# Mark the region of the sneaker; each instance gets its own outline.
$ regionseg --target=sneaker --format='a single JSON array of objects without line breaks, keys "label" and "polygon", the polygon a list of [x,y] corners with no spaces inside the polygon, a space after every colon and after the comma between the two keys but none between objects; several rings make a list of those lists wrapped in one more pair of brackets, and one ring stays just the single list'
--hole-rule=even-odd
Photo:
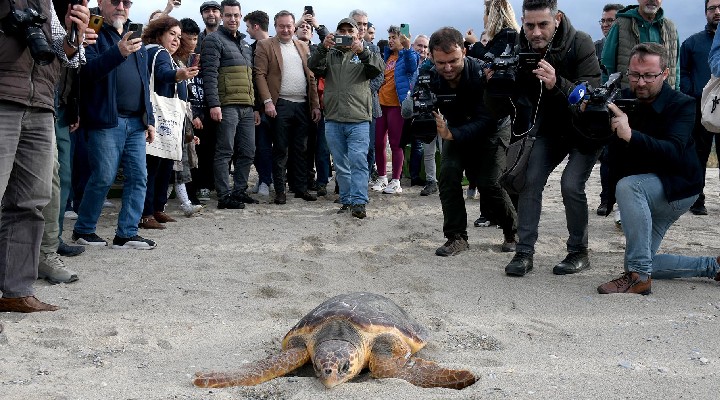
[{"label": "sneaker", "polygon": [[79,215],[75,212],[71,210],[65,211],[64,218],[67,218],[71,220],[77,220],[78,216]]},{"label": "sneaker", "polygon": [[420,195],[423,196],[428,196],[437,192],[438,191],[438,187],[437,182],[433,181],[430,181],[425,184],[424,188],[420,191]]},{"label": "sneaker", "polygon": [[468,188],[466,192],[466,199],[470,200],[474,199],[477,193],[476,189]]},{"label": "sneaker", "polygon": [[513,276],[523,276],[529,272],[533,269],[533,256],[531,253],[521,252],[516,252],[513,258],[509,264],[505,268],[505,274]]},{"label": "sneaker", "polygon": [[251,190],[251,193],[256,194],[258,193],[260,184],[261,184],[260,181],[257,181]]},{"label": "sneaker", "polygon": [[201,210],[204,208],[200,205],[194,205],[191,203],[182,203],[180,207],[186,217],[190,217]]},{"label": "sneaker", "polygon": [[94,233],[86,234],[81,234],[73,231],[71,238],[73,242],[79,244],[83,245],[100,246],[106,246],[109,244],[104,240]]},{"label": "sneaker", "polygon": [[478,219],[477,219],[473,222],[474,227],[490,227],[495,225],[497,225],[485,217],[481,215],[480,215]]},{"label": "sneaker", "polygon": [[218,200],[218,209],[245,209],[245,204],[241,201],[237,199],[232,196],[228,195]]},{"label": "sneaker", "polygon": [[303,192],[299,192],[299,191],[294,193],[294,198],[301,198],[306,201],[316,201],[317,197],[309,192],[307,191]]},{"label": "sneaker", "polygon": [[199,200],[204,201],[209,201],[210,199],[210,190],[208,189],[200,189],[197,197],[198,197]]},{"label": "sneaker", "polygon": [[110,201],[107,199],[106,198],[103,204],[104,209],[105,208],[114,207],[114,204]]},{"label": "sneaker", "polygon": [[138,235],[136,235],[130,238],[122,238],[118,236],[114,236],[112,248],[115,249],[129,249],[148,250],[156,248],[156,243],[150,239],[146,239]]},{"label": "sneaker", "polygon": [[351,211],[351,205],[349,204],[342,204],[341,208],[337,211],[337,214],[343,214]]},{"label": "sneaker", "polygon": [[374,167],[373,167],[369,174],[370,178],[370,182],[372,182],[376,181],[379,177],[379,175],[376,168]]},{"label": "sneaker", "polygon": [[366,216],[366,209],[365,204],[357,204],[352,206],[352,216],[355,217],[359,219],[364,219]]},{"label": "sneaker", "polygon": [[646,281],[642,281],[639,274],[636,272],[626,272],[618,278],[601,285],[597,289],[599,294],[622,293],[628,293],[646,295],[651,294],[651,279],[649,276]]},{"label": "sneaker", "polygon": [[698,204],[694,204],[689,210],[693,215],[701,216],[708,215],[708,212],[705,206],[702,204],[696,205]]},{"label": "sneaker", "polygon": [[382,190],[382,193],[387,194],[398,194],[402,193],[402,189],[400,185],[400,181],[397,179],[392,179],[388,185]]},{"label": "sneaker", "polygon": [[59,254],[52,252],[54,253],[47,254],[44,259],[39,262],[38,269],[38,279],[44,279],[52,284],[67,283],[74,282],[79,279],[77,273],[67,268],[66,267],[58,255]]},{"label": "sneaker", "polygon": [[445,244],[437,249],[436,249],[435,253],[437,256],[441,256],[445,257],[449,256],[453,256],[461,252],[469,249],[469,245],[466,239],[459,234],[455,234],[453,237],[449,237]]},{"label": "sneaker", "polygon": [[371,189],[374,191],[382,191],[387,187],[388,183],[387,177],[385,176],[381,176],[376,179],[376,180],[371,182]]},{"label": "sneaker", "polygon": [[317,196],[326,196],[327,194],[327,190],[326,185],[319,184],[317,190]]},{"label": "sneaker", "polygon": [[85,251],[85,247],[80,245],[74,246],[76,245],[69,245],[60,240],[58,247],[57,252],[60,256],[69,257],[77,256]]},{"label": "sneaker", "polygon": [[621,229],[622,225],[621,214],[619,209],[617,210],[615,210],[614,219],[615,224],[617,228]]},{"label": "sneaker", "polygon": [[242,192],[240,193],[234,193],[231,195],[234,199],[238,200],[243,203],[248,204],[257,204],[260,202],[259,201],[253,198],[248,194],[246,192]]},{"label": "sneaker", "polygon": [[565,259],[558,264],[553,268],[553,274],[558,275],[573,274],[589,268],[590,266],[587,250],[584,251],[570,252],[565,258]]},{"label": "sneaker", "polygon": [[256,193],[261,196],[268,197],[269,197],[270,193],[270,187],[265,183],[261,183],[259,186],[257,191],[253,193]]}]

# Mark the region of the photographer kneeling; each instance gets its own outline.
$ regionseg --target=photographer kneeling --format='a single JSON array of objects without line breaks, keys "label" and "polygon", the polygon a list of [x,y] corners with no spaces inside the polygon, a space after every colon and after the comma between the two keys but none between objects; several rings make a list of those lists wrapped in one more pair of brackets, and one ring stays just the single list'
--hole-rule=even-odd
[{"label": "photographer kneeling", "polygon": [[[502,246],[502,251],[515,251],[516,215],[508,195],[499,185],[498,179],[504,160],[504,145],[500,137],[500,126],[509,124],[507,119],[497,120],[486,110],[483,100],[484,81],[481,61],[466,57],[462,34],[454,28],[444,27],[432,34],[429,41],[429,49],[434,65],[425,75],[419,77],[412,96],[408,96],[403,103],[402,114],[405,119],[424,111],[426,118],[414,118],[411,129],[424,129],[417,122],[421,119],[430,120],[429,134],[433,139],[436,133],[444,140],[442,148],[442,162],[439,175],[439,193],[444,216],[443,231],[448,241],[436,250],[436,256],[451,256],[468,249],[467,234],[467,216],[462,187],[463,171],[469,171],[467,176],[480,176],[477,172],[482,170],[483,178],[477,183],[481,196],[487,203],[493,218],[503,230],[505,240]],[[429,133],[417,131],[416,134]]]},{"label": "photographer kneeling", "polygon": [[616,135],[608,145],[608,155],[611,181],[609,197],[610,203],[616,200],[623,217],[622,227],[626,240],[623,275],[598,287],[598,293],[633,293],[646,295],[651,292],[651,274],[656,278],[706,277],[720,280],[720,267],[715,257],[690,257],[656,253],[665,234],[672,224],[692,206],[703,187],[703,170],[697,158],[692,133],[695,121],[695,104],[693,98],[674,90],[665,82],[669,75],[667,50],[661,45],[654,43],[641,43],[632,49],[627,73],[630,84],[623,97],[636,97],[639,103],[628,116],[614,104],[607,105],[613,115],[610,127]]}]

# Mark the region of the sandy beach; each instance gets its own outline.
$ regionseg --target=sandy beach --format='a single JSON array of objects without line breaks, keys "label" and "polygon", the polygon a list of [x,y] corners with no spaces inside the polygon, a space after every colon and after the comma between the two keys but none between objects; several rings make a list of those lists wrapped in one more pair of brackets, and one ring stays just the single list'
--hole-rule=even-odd
[{"label": "sandy beach", "polygon": [[[591,269],[575,275],[554,276],[551,268],[565,256],[567,232],[559,185],[560,169],[553,173],[546,188],[534,271],[522,278],[507,277],[502,270],[513,254],[501,253],[502,232],[494,228],[473,228],[472,223],[479,213],[478,200],[467,200],[470,250],[449,258],[435,257],[434,250],[444,242],[439,196],[419,197],[420,187],[405,186],[401,196],[372,193],[366,220],[336,214],[333,194],[312,203],[289,197],[287,206],[276,206],[268,198],[243,210],[218,210],[213,199],[197,217],[183,218],[176,200],[169,201],[167,211],[179,219],[164,230],[139,232],[159,244],[152,251],[126,251],[92,247],[79,257],[65,259],[68,266],[79,273],[80,281],[54,286],[38,280],[36,286],[38,298],[61,307],[60,311],[30,314],[0,313],[0,399],[480,399],[716,399],[720,390],[720,285],[710,279],[654,280],[652,295],[597,295],[596,287],[621,273],[625,238],[610,218],[595,215],[600,187],[597,167],[589,182]],[[388,296],[431,331],[431,340],[418,356],[449,367],[470,369],[480,380],[462,391],[419,388],[399,379],[371,379],[366,372],[360,378],[330,390],[324,389],[309,367],[258,386],[208,390],[192,387],[191,378],[196,371],[233,370],[244,363],[278,353],[282,337],[302,316],[327,298],[351,291],[368,291]],[[708,216],[684,215],[668,233],[660,251],[692,255],[720,255],[720,201],[717,169],[709,169],[706,188]],[[114,198],[115,208],[106,208],[96,231],[102,238],[113,239],[120,201]],[[64,239],[69,242],[73,221],[67,221]]]}]

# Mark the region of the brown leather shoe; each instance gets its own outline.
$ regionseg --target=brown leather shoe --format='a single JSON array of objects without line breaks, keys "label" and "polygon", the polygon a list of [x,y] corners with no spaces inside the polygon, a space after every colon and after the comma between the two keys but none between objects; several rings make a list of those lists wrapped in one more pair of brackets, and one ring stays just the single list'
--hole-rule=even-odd
[{"label": "brown leather shoe", "polygon": [[622,293],[628,293],[646,295],[651,294],[651,280],[650,276],[645,282],[641,281],[638,273],[634,272],[625,272],[622,276],[599,286],[597,289],[599,294]]},{"label": "brown leather shoe", "polygon": [[161,223],[173,222],[177,222],[177,221],[164,212],[155,212],[153,215],[156,221],[157,221]]},{"label": "brown leather shoe", "polygon": [[153,216],[148,216],[150,217],[142,217],[139,225],[140,228],[149,229],[165,229],[165,226],[159,223]]},{"label": "brown leather shoe", "polygon": [[26,296],[28,297],[10,298],[6,298],[4,297],[0,298],[0,312],[16,312],[27,313],[45,311],[54,311],[59,309],[59,307],[41,302],[34,296]]},{"label": "brown leather shoe", "polygon": [[275,198],[274,199],[274,203],[280,205],[286,204],[287,200],[286,195],[284,192],[276,192]]}]

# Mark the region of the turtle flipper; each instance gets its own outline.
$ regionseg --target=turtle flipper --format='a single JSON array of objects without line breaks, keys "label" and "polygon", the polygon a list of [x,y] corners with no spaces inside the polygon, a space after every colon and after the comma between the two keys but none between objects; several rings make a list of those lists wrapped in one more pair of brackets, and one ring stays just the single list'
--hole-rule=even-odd
[{"label": "turtle flipper", "polygon": [[207,373],[197,372],[193,381],[193,384],[198,387],[203,387],[214,388],[236,386],[253,386],[270,380],[283,375],[296,369],[303,365],[310,359],[310,355],[305,347],[297,347],[285,350],[281,353],[253,363],[248,364],[238,371],[230,372],[211,372]]},{"label": "turtle flipper", "polygon": [[374,341],[368,365],[373,378],[399,378],[421,387],[442,387],[456,389],[462,389],[475,383],[478,378],[468,370],[455,370],[442,367],[434,362],[415,357],[410,357],[411,352],[408,345],[394,335],[381,335]]}]

